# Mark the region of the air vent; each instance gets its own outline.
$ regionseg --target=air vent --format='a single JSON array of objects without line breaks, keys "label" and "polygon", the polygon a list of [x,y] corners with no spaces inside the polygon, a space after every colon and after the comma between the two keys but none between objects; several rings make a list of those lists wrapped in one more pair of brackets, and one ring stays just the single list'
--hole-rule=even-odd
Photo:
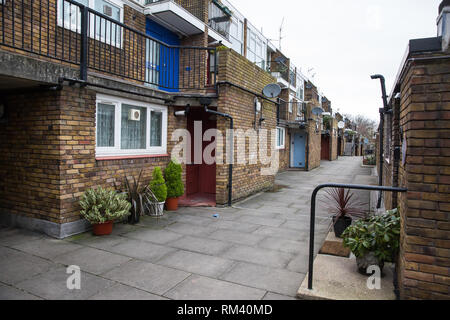
[{"label": "air vent", "polygon": [[128,120],[133,121],[140,121],[141,117],[141,113],[140,110],[135,109],[131,109],[130,111],[129,109]]}]

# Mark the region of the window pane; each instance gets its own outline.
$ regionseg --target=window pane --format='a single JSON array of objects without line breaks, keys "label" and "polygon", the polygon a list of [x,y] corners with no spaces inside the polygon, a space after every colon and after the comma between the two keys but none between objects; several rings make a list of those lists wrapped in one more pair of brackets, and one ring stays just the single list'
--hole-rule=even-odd
[{"label": "window pane", "polygon": [[97,147],[114,147],[114,134],[115,112],[115,106],[111,105],[102,104],[98,104],[97,115]]},{"label": "window pane", "polygon": [[[122,105],[121,126],[121,149],[130,150],[146,149],[147,121],[147,109],[143,107],[138,107],[124,104]],[[140,111],[140,120],[132,120],[132,114],[130,114],[130,110],[135,110]]]},{"label": "window pane", "polygon": [[151,125],[150,146],[152,147],[161,147],[162,145],[162,113],[153,111],[151,113]]}]

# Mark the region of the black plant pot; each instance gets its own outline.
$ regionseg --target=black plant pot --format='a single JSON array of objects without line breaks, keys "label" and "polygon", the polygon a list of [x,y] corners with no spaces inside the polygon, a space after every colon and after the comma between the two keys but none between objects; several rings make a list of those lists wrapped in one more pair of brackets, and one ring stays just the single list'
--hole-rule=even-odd
[{"label": "black plant pot", "polygon": [[335,236],[340,239],[343,233],[352,223],[352,218],[346,216],[344,217],[336,218],[336,216],[333,216],[334,230]]}]

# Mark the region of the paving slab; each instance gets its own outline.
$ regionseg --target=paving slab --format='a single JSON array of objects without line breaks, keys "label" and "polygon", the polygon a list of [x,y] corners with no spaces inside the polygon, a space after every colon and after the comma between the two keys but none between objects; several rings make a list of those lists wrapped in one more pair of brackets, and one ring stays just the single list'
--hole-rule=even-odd
[{"label": "paving slab", "polygon": [[163,230],[157,230],[145,228],[141,228],[143,229],[136,231],[127,233],[121,236],[128,238],[151,242],[157,244],[163,245],[181,238],[184,237],[183,235],[166,230],[162,229]]},{"label": "paving slab", "polygon": [[0,283],[0,300],[42,300],[42,299],[17,288],[3,284]]},{"label": "paving slab", "polygon": [[262,241],[258,245],[259,247],[267,249],[279,251],[289,253],[295,255],[301,254],[303,255],[308,254],[309,248],[308,241],[296,241],[287,239],[271,237],[267,237]]},{"label": "paving slab", "polygon": [[[225,229],[238,231],[243,232],[252,232],[259,228],[259,226],[254,219],[258,219],[258,217],[253,216],[241,216],[240,218],[235,221],[231,221],[221,220],[219,219],[214,222],[211,226],[218,229]],[[246,217],[250,218],[246,221],[251,223],[242,222],[241,218],[245,218],[245,217]]]},{"label": "paving slab", "polygon": [[130,239],[127,239],[118,244],[107,249],[106,250],[110,252],[133,258],[150,262],[156,261],[160,259],[166,255],[177,250],[175,249],[164,246],[158,245],[143,241]]},{"label": "paving slab", "polygon": [[77,244],[66,241],[46,238],[39,239],[11,246],[13,248],[37,256],[41,257],[46,259],[53,260],[56,256],[82,248],[82,246]]},{"label": "paving slab", "polygon": [[381,279],[381,289],[370,290],[367,285],[368,276],[360,274],[357,270],[355,258],[348,258],[325,255],[318,255],[314,262],[313,291],[307,289],[307,277],[303,282],[299,288],[297,296],[302,299],[315,300],[395,300],[393,281],[393,271],[387,264],[383,271],[384,275]]},{"label": "paving slab", "polygon": [[216,228],[210,227],[198,226],[186,223],[178,222],[177,222],[169,226],[168,225],[168,230],[173,231],[173,232],[185,235],[202,236],[206,236],[218,229]]},{"label": "paving slab", "polygon": [[251,247],[249,246],[236,245],[231,248],[221,255],[222,256],[229,259],[263,265],[278,268],[282,268],[286,266],[293,257],[291,254],[278,251],[270,250],[262,248]]},{"label": "paving slab", "polygon": [[180,250],[165,257],[156,263],[156,264],[165,266],[195,274],[211,277],[217,277],[229,269],[233,266],[233,261],[226,259],[192,252]]},{"label": "paving slab", "polygon": [[89,300],[116,300],[120,301],[129,300],[169,300],[163,297],[149,293],[145,291],[121,284],[116,284],[90,297]]},{"label": "paving slab", "polygon": [[201,253],[211,255],[217,255],[229,249],[232,245],[231,243],[217,240],[188,236],[183,237],[167,244],[168,246],[189,251]]},{"label": "paving slab", "polygon": [[226,241],[233,243],[247,245],[255,245],[264,239],[266,237],[263,235],[259,235],[248,233],[244,233],[236,231],[228,230],[217,230],[209,235],[208,237],[214,239]]},{"label": "paving slab", "polygon": [[8,284],[14,284],[45,272],[53,267],[53,263],[47,260],[9,248],[4,247],[0,247],[0,282]]},{"label": "paving slab", "polygon": [[114,282],[83,272],[81,272],[81,290],[69,290],[67,287],[67,280],[70,275],[66,272],[66,268],[62,267],[56,267],[44,273],[14,285],[17,287],[33,294],[39,297],[50,300],[84,300],[97,293],[100,291],[112,286]]},{"label": "paving slab", "polygon": [[[286,221],[283,219],[278,219],[262,217],[254,216],[242,216],[238,221],[260,225],[274,227],[278,227],[282,225]],[[255,230],[250,230],[253,231]]]},{"label": "paving slab", "polygon": [[93,274],[100,275],[117,267],[131,260],[131,258],[120,255],[115,254],[101,250],[93,248],[84,247],[75,251],[70,252],[56,257],[54,260],[55,261],[66,266],[75,265],[80,267],[82,271],[85,271]]},{"label": "paving slab", "polygon": [[0,245],[5,246],[17,245],[17,244],[29,242],[44,238],[45,235],[27,230],[23,229],[10,228],[6,228],[1,230],[0,235]]},{"label": "paving slab", "polygon": [[81,245],[95,248],[100,249],[108,249],[124,241],[124,238],[120,236],[112,236],[114,235],[100,237],[92,235],[92,233],[82,233],[84,234],[77,235],[66,239],[66,241],[73,242]]},{"label": "paving slab", "polygon": [[300,241],[305,238],[305,234],[304,232],[300,232],[296,230],[285,228],[278,228],[262,226],[262,227],[252,233],[255,235],[270,236],[275,237],[292,240],[299,241]]},{"label": "paving slab", "polygon": [[294,297],[296,294],[299,286],[306,274],[292,272],[282,269],[271,268],[264,266],[246,263],[239,263],[225,274],[220,277],[219,279],[228,281],[239,284],[261,289],[277,293]]},{"label": "paving slab", "polygon": [[178,300],[260,300],[264,296],[266,292],[262,290],[219,280],[195,275],[192,275],[174,288],[165,294],[168,298]]},{"label": "paving slab", "polygon": [[162,295],[169,290],[188,277],[190,273],[146,262],[133,260],[103,275],[103,277],[158,295]]}]

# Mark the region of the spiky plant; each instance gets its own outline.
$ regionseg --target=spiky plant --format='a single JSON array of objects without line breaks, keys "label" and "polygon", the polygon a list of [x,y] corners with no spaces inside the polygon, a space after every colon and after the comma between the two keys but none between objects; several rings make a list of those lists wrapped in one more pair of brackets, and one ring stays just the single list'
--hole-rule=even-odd
[{"label": "spiky plant", "polygon": [[144,198],[144,194],[147,187],[141,188],[141,181],[143,170],[141,170],[137,180],[135,176],[133,176],[133,184],[125,174],[125,180],[126,192],[128,196],[128,199],[131,203],[131,213],[128,219],[128,223],[135,224],[140,222],[140,216],[145,214]]},{"label": "spiky plant", "polygon": [[362,209],[365,204],[357,200],[354,193],[349,190],[345,190],[344,188],[332,188],[326,190],[326,196],[325,196],[328,201],[323,201],[328,211],[336,216],[335,223],[337,222],[339,218],[350,217],[366,218],[366,211]]}]

